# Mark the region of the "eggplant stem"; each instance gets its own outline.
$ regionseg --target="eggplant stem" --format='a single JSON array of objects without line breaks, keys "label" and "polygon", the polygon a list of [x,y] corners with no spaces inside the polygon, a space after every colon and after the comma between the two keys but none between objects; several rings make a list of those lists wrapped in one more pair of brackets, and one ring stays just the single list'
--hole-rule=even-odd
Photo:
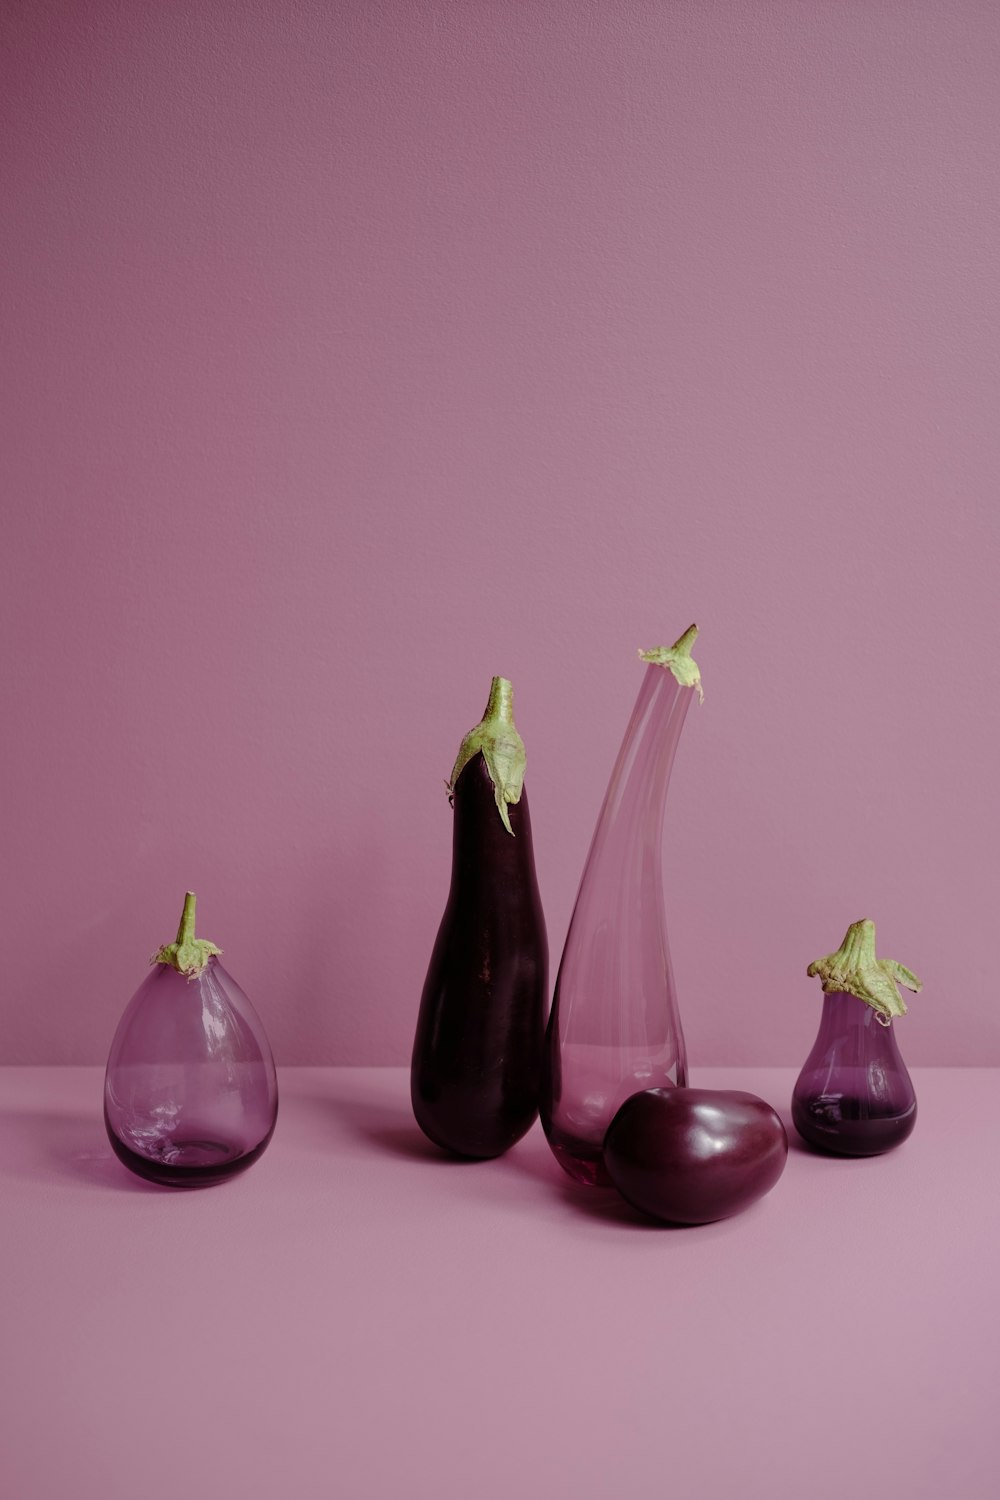
[{"label": "eggplant stem", "polygon": [[195,938],[196,894],[189,890],[185,895],[184,904],[175,942],[161,947],[150,962],[172,967],[188,978],[198,977],[212,956],[221,954],[222,950],[209,940]]},{"label": "eggplant stem", "polygon": [[482,720],[464,737],[447,786],[449,801],[453,802],[457,780],[465,766],[478,754],[482,755],[493,785],[496,805],[505,829],[514,837],[507,807],[520,801],[526,761],[524,745],[514,723],[513,712],[513,690],[511,682],[506,678],[493,676],[488,701]]},{"label": "eggplant stem", "polygon": [[671,671],[677,681],[683,687],[696,688],[700,703],[704,701],[700,671],[691,654],[691,650],[698,635],[698,627],[693,623],[671,647],[656,647],[647,651],[639,650],[640,659],[650,664],[664,667]]},{"label": "eggplant stem", "polygon": [[922,988],[921,982],[913,972],[894,960],[879,960],[876,955],[874,921],[862,919],[850,925],[839,949],[808,966],[807,976],[821,978],[824,993],[846,993],[855,995],[873,1008],[881,1024],[890,1025],[893,1018],[907,1014],[907,1007],[898,986],[902,985],[916,993]]},{"label": "eggplant stem", "polygon": [[176,943],[178,947],[182,947],[195,940],[196,893],[188,891],[185,896],[182,914],[176,937]]}]

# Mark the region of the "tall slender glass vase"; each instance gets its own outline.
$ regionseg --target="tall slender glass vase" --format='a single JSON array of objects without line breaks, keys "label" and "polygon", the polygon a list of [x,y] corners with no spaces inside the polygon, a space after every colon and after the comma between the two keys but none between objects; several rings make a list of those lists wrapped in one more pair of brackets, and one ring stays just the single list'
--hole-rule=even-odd
[{"label": "tall slender glass vase", "polygon": [[569,1176],[589,1185],[611,1185],[601,1157],[604,1134],[621,1104],[640,1089],[686,1085],[686,1056],[666,935],[662,873],[662,833],[668,782],[683,725],[695,691],[701,696],[700,673],[690,653],[698,630],[693,625],[674,646],[639,654],[648,665],[612,775],[586,863],[559,970],[546,1038],[540,1116],[552,1151]]}]

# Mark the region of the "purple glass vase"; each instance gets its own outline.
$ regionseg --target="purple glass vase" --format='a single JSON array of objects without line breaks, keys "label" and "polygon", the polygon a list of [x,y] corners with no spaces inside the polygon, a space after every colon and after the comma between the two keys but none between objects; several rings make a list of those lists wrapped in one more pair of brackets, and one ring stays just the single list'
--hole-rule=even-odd
[{"label": "purple glass vase", "polygon": [[568,1174],[585,1185],[611,1185],[601,1156],[605,1131],[621,1105],[636,1091],[686,1084],[686,1056],[665,929],[662,872],[662,832],[668,782],[683,724],[700,677],[689,652],[698,631],[693,626],[674,647],[641,654],[649,664],[613,772],[589,852],[562,957],[546,1036],[540,1117],[552,1151]]},{"label": "purple glass vase", "polygon": [[107,1065],[104,1095],[105,1124],[111,1145],[122,1164],[143,1178],[171,1186],[203,1186],[223,1181],[256,1162],[270,1141],[276,1121],[278,1100],[275,1064],[263,1027],[247,996],[224,968],[213,945],[194,938],[195,897],[188,892],[177,942],[159,950],[154,968],[128,1004],[115,1034]]},{"label": "purple glass vase", "polygon": [[882,1024],[872,1007],[852,993],[826,993],[818,1036],[797,1079],[792,1096],[792,1119],[798,1133],[810,1144],[829,1153],[853,1156],[877,1155],[905,1141],[915,1126],[917,1105],[912,1083],[899,1051],[892,1024]]},{"label": "purple glass vase", "polygon": [[902,1143],[914,1129],[917,1107],[913,1085],[898,1049],[893,1020],[907,1011],[896,982],[915,990],[921,988],[916,976],[893,961],[875,959],[875,925],[868,920],[852,924],[839,951],[809,966],[809,973],[823,978],[825,994],[819,1033],[793,1088],[792,1117],[797,1132],[812,1146],[827,1153],[857,1157],[880,1154]]}]

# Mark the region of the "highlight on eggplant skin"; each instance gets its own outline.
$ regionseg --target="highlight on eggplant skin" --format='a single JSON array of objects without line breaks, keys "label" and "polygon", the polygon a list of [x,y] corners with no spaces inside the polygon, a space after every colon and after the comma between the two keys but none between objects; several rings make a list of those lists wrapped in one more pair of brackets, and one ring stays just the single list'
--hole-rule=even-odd
[{"label": "highlight on eggplant skin", "polygon": [[411,1102],[418,1126],[434,1144],[453,1155],[482,1160],[500,1155],[524,1135],[537,1117],[548,988],[547,938],[534,864],[530,816],[523,785],[517,801],[506,803],[506,821],[498,811],[496,789],[484,754],[478,751],[463,766],[450,786],[454,815],[451,885],[422,992],[411,1064]]}]

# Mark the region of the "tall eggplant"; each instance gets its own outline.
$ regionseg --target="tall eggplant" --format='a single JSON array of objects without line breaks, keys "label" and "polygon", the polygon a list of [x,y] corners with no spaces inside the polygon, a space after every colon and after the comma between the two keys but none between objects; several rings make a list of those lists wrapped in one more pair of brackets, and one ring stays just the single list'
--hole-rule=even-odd
[{"label": "tall eggplant", "polygon": [[420,1004],[411,1068],[411,1100],[418,1125],[435,1144],[455,1155],[483,1159],[499,1156],[527,1132],[537,1114],[547,995],[547,938],[535,871],[530,819],[523,781],[526,752],[513,720],[511,682],[494,676],[483,720],[464,738],[447,788],[454,811],[452,876],[447,903],[434,946]]}]

